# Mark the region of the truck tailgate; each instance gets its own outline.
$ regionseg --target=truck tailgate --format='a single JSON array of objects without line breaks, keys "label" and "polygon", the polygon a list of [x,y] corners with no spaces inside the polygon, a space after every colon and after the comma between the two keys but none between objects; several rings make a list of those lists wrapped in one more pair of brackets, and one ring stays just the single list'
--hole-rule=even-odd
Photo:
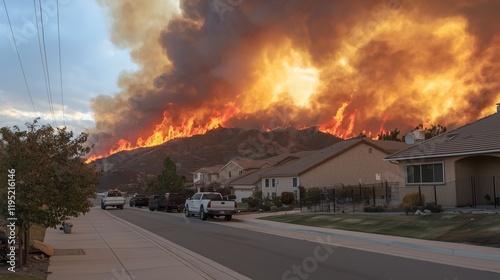
[{"label": "truck tailgate", "polygon": [[214,201],[212,200],[210,204],[210,210],[234,210],[235,208],[235,202],[230,200],[224,201]]}]

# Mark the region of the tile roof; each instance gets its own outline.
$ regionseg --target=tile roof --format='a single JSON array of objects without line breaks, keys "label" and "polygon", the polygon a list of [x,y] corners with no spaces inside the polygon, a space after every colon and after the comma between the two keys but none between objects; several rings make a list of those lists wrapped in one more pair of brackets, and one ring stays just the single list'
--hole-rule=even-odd
[{"label": "tile roof", "polygon": [[203,167],[191,173],[191,174],[195,174],[199,172],[202,173],[218,173],[219,169],[225,165],[221,164],[218,164],[220,165],[216,165],[208,167]]},{"label": "tile roof", "polygon": [[389,154],[393,151],[400,150],[406,148],[408,144],[401,142],[392,141],[372,140],[368,138],[353,138],[355,139],[345,140],[323,149],[310,154],[298,160],[291,163],[276,167],[262,174],[262,177],[287,176],[296,176],[305,172],[317,166],[330,159],[335,157],[359,144],[364,143],[382,151],[387,154]]},{"label": "tile roof", "polygon": [[228,186],[243,185],[254,185],[260,181],[261,179],[261,175],[269,170],[275,168],[273,167],[269,167],[267,168],[259,169],[251,172],[245,173],[227,183],[226,185]]},{"label": "tile roof", "polygon": [[[257,160],[245,159],[243,160],[233,160],[229,161],[232,162],[237,165],[246,170],[247,169],[255,169],[259,168],[264,164],[267,162],[264,160]],[[230,163],[226,164],[227,165]]]},{"label": "tile roof", "polygon": [[393,154],[387,157],[386,160],[404,160],[430,158],[453,156],[479,154],[500,152],[500,112],[499,112],[458,128],[439,135],[414,145],[409,148]]}]

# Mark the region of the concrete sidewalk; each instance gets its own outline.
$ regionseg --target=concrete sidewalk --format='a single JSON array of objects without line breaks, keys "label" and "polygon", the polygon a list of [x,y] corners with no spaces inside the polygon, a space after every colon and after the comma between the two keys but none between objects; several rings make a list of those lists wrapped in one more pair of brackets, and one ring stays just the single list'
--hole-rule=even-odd
[{"label": "concrete sidewalk", "polygon": [[69,220],[73,224],[72,233],[66,235],[62,230],[54,229],[47,229],[44,242],[51,245],[55,250],[55,254],[50,260],[48,280],[74,280],[85,279],[106,280],[177,279],[248,279],[248,278],[193,252],[179,246],[159,236],[147,231],[94,207],[90,212],[83,216]]}]

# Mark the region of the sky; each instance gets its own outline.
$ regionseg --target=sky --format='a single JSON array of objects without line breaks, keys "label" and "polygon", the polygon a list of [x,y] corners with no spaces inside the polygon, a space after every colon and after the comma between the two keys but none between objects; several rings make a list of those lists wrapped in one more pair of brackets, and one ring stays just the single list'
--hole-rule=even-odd
[{"label": "sky", "polygon": [[[76,134],[95,125],[89,101],[99,95],[112,95],[118,91],[117,81],[119,74],[125,71],[135,71],[138,66],[131,61],[129,50],[114,45],[110,40],[110,32],[111,20],[106,10],[94,1],[82,0],[59,0],[59,17],[61,68],[59,62],[57,2],[53,0],[41,0],[43,14],[45,47],[48,72],[43,72],[42,57],[45,61],[45,51],[41,54],[33,1],[37,6],[37,13],[41,39],[43,47],[39,1],[17,0],[7,0],[5,1],[31,96],[28,92],[21,68],[7,17],[3,3],[0,3],[0,51],[1,55],[0,72],[0,127],[17,125],[22,129],[26,128],[24,124],[37,117],[41,117],[41,123],[60,126],[65,125]],[[47,85],[44,73],[50,77],[50,95],[47,94]],[[49,96],[52,102],[53,114],[50,108]],[[61,91],[61,73],[62,69],[62,94]]]}]

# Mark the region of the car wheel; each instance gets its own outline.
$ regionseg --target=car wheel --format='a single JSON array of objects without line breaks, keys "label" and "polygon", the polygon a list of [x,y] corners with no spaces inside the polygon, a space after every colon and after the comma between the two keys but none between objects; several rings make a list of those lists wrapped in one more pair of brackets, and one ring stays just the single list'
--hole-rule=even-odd
[{"label": "car wheel", "polygon": [[207,218],[207,216],[205,212],[204,213],[204,209],[202,205],[200,208],[200,219],[202,220],[206,220]]},{"label": "car wheel", "polygon": [[122,205],[118,207],[119,209],[123,210],[124,208],[124,206]]},{"label": "car wheel", "polygon": [[186,207],[184,210],[185,216],[189,218],[191,215],[188,208]]},{"label": "car wheel", "polygon": [[224,219],[226,221],[231,221],[232,217],[232,215],[226,215]]},{"label": "car wheel", "polygon": [[151,211],[155,211],[156,209],[157,208],[153,208],[149,207],[150,212]]},{"label": "car wheel", "polygon": [[101,201],[101,209],[105,210],[104,202],[103,204]]}]

